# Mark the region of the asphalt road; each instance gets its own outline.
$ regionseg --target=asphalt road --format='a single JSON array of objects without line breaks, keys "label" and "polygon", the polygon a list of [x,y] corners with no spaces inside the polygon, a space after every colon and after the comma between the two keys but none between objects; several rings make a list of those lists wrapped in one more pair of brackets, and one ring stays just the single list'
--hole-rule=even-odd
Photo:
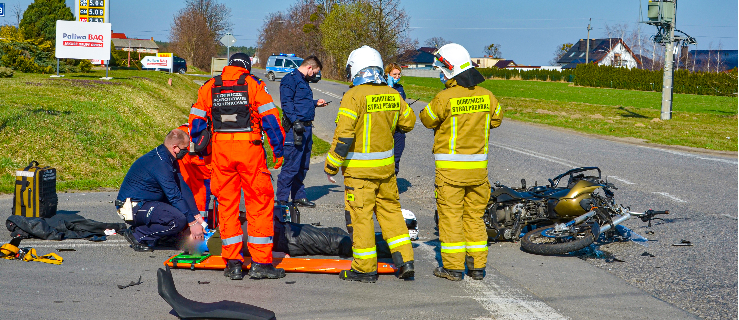
[{"label": "asphalt road", "polygon": [[[518,184],[521,178],[541,182],[575,166],[599,166],[619,188],[616,199],[636,210],[669,209],[674,215],[650,228],[655,234],[648,234],[640,221],[628,221],[626,225],[653,240],[647,248],[628,242],[600,246],[622,262],[573,257],[544,257],[524,253],[514,243],[498,243],[491,245],[486,280],[454,282],[434,278],[430,273],[438,263],[438,237],[434,229],[432,133],[420,124],[409,135],[398,178],[402,205],[418,215],[422,238],[414,243],[417,272],[415,281],[400,281],[391,276],[381,276],[377,284],[347,283],[334,275],[290,274],[282,280],[230,281],[216,271],[173,270],[176,285],[186,298],[204,302],[227,300],[249,303],[275,311],[280,319],[375,319],[379,318],[448,319],[688,319],[696,316],[713,319],[737,318],[737,156],[717,156],[622,143],[503,120],[503,125],[491,132],[490,179],[506,184]],[[134,253],[118,235],[96,244],[83,240],[48,241],[28,240],[22,245],[36,247],[40,255],[63,248],[64,263],[59,266],[40,263],[0,260],[0,269],[7,280],[0,284],[5,299],[0,306],[1,318],[32,318],[175,319],[170,307],[156,294],[156,270],[175,250],[158,250],[152,253]],[[329,184],[322,172],[323,160],[316,159],[306,181],[309,197],[316,200],[318,208],[302,210],[304,223],[319,222],[324,226],[344,226],[341,180],[337,185]],[[116,193],[60,193],[60,214],[75,212],[97,221],[118,222],[110,202]],[[330,141],[341,96],[348,88],[344,85],[323,80],[313,86],[315,97],[333,101],[328,107],[317,109],[314,134]],[[1,196],[0,212],[10,212],[12,196]],[[266,82],[275,100],[279,102],[279,82]],[[671,246],[682,239],[693,241],[691,247]],[[140,279],[142,284],[122,289],[116,287]],[[417,112],[425,106],[420,101],[412,106]],[[0,240],[8,239],[8,231],[2,230]],[[642,256],[646,251],[655,257]]]}]

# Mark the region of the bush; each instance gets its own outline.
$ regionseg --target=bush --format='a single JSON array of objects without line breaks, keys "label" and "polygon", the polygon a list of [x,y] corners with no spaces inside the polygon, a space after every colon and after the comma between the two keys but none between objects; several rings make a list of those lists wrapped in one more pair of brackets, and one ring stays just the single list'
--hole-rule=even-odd
[{"label": "bush", "polygon": [[80,62],[78,66],[81,73],[82,72],[88,72],[92,69],[93,65],[92,64],[89,60],[83,59],[84,60],[80,60]]},{"label": "bush", "polygon": [[[594,87],[611,88],[661,92],[664,70],[659,70],[652,71],[648,70],[619,68],[607,66],[600,66],[592,64],[580,64],[575,70],[575,85]],[[690,72],[686,70],[675,70],[673,78],[673,93],[724,96],[735,96],[737,89],[737,69],[727,72],[720,73],[698,72]]]},{"label": "bush", "polygon": [[0,78],[9,78],[13,76],[14,72],[12,69],[4,67],[0,67]]},{"label": "bush", "polygon": [[480,68],[478,69],[485,78],[519,79],[524,80],[555,81],[565,81],[572,82],[570,75],[574,73],[570,70],[564,70],[560,71],[556,70],[545,70],[537,69],[525,71],[521,71],[513,69],[485,68]]}]

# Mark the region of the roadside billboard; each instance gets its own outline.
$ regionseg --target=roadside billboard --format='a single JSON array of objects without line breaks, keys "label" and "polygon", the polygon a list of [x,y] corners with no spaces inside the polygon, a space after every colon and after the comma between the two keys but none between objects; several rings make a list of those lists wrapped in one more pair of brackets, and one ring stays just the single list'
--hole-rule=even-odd
[{"label": "roadside billboard", "polygon": [[89,23],[74,21],[70,21],[56,20],[56,49],[55,54],[56,58],[89,59],[110,60],[111,30],[111,23]]},{"label": "roadside billboard", "polygon": [[144,69],[163,70],[170,70],[171,73],[173,59],[171,56],[167,57],[151,56],[145,56],[141,61],[142,66]]}]

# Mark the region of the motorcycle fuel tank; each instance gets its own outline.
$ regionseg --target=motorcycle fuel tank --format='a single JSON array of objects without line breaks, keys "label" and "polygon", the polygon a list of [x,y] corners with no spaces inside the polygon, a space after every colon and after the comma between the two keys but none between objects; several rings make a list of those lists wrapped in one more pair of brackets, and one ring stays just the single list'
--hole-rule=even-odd
[{"label": "motorcycle fuel tank", "polygon": [[559,199],[559,201],[554,209],[560,218],[566,218],[579,216],[587,212],[581,205],[580,202],[586,199],[590,199],[593,192],[602,186],[585,180],[579,180],[570,190],[567,195]]}]

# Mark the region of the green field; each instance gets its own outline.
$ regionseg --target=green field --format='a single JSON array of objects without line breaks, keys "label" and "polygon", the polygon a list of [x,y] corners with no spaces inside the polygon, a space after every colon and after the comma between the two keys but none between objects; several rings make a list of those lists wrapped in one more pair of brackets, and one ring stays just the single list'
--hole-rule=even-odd
[{"label": "green field", "polygon": [[[568,83],[512,80],[488,80],[480,85],[490,90],[499,99],[507,118],[571,129],[586,133],[642,139],[647,142],[669,145],[677,145],[725,151],[737,151],[737,113],[738,101],[736,97],[728,97],[675,94],[673,98],[673,119],[668,121],[660,121],[661,93],[584,87],[576,87]],[[419,99],[423,101],[431,101],[436,93],[445,88],[437,78],[402,77],[401,82],[405,88],[409,99]]]},{"label": "green field", "polygon": [[[114,70],[109,73],[114,79],[110,81],[98,80],[105,75],[104,71],[81,74],[68,74],[63,78],[49,78],[49,75],[16,73],[13,78],[0,78],[0,143],[3,147],[0,151],[0,193],[12,193],[15,171],[27,165],[30,160],[37,160],[40,164],[55,167],[58,171],[58,191],[71,190],[86,190],[104,188],[118,188],[130,165],[139,157],[161,143],[166,133],[187,121],[190,107],[196,99],[199,86],[193,82],[191,77],[154,71]],[[316,142],[315,152],[325,152],[328,148],[326,143]]]}]

